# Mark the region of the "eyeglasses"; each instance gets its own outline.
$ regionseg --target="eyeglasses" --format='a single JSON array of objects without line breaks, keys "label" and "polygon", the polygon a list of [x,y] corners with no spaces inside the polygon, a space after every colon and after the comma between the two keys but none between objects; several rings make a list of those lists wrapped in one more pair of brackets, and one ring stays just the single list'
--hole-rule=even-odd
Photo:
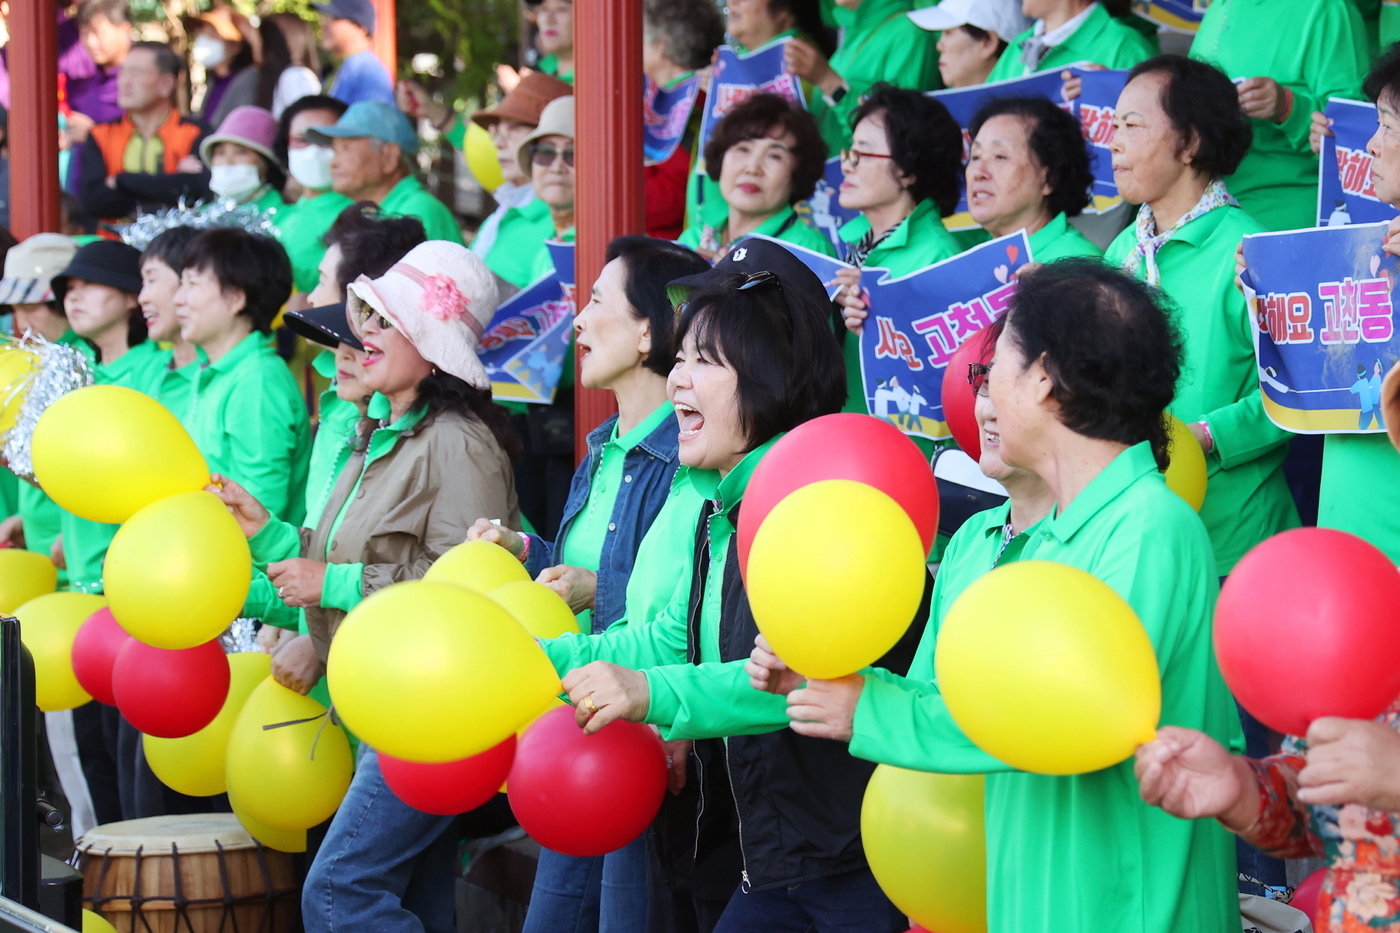
[{"label": "eyeglasses", "polygon": [[571,147],[559,149],[549,145],[537,144],[531,147],[531,161],[535,166],[544,167],[551,167],[561,155],[566,166],[572,169],[575,164],[575,149]]},{"label": "eyeglasses", "polygon": [[866,152],[854,149],[841,149],[840,154],[840,163],[843,167],[848,166],[853,170],[858,168],[862,158],[879,159],[892,159],[894,155]]},{"label": "eyeglasses", "polygon": [[378,312],[367,303],[361,302],[357,309],[358,329],[364,330],[372,320],[380,332],[394,329],[393,323],[383,314]]},{"label": "eyeglasses", "polygon": [[968,365],[968,381],[976,396],[987,397],[989,393],[988,378],[991,368],[991,364],[973,363]]},{"label": "eyeglasses", "polygon": [[781,291],[781,280],[773,273],[769,271],[759,271],[743,277],[735,289],[740,292],[758,288],[771,283]]}]

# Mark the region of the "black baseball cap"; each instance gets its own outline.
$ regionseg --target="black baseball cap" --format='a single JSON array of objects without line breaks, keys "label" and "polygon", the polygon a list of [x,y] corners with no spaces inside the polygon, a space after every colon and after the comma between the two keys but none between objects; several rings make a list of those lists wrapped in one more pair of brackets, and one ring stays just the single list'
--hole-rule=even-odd
[{"label": "black baseball cap", "polygon": [[820,277],[777,241],[758,237],[749,237],[736,244],[708,270],[671,281],[667,285],[667,294],[673,304],[680,305],[695,288],[732,284],[735,279],[769,274],[777,279],[786,295],[811,303],[815,307],[825,307],[831,302]]},{"label": "black baseball cap", "polygon": [[363,345],[349,325],[346,310],[346,304],[342,303],[286,313],[283,318],[285,325],[293,332],[313,342],[333,348],[344,343],[357,350],[363,350]]}]

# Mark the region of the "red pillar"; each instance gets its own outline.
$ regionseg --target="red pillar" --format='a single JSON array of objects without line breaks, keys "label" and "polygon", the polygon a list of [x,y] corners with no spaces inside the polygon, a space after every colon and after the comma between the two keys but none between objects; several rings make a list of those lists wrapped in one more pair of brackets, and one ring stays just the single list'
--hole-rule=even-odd
[{"label": "red pillar", "polygon": [[11,231],[20,240],[41,232],[57,232],[60,220],[59,203],[57,109],[57,31],[53,0],[11,0],[9,26],[11,36],[8,65],[12,80],[12,97],[8,128],[8,144],[11,167]]},{"label": "red pillar", "polygon": [[[584,301],[604,263],[607,244],[616,236],[644,232],[643,189],[643,137],[641,115],[642,75],[641,66],[642,0],[591,0],[576,7],[574,25],[576,108],[577,193],[576,202],[576,294]],[[612,393],[575,386],[576,455],[580,460],[586,453],[586,433],[616,410]]]},{"label": "red pillar", "polygon": [[376,29],[372,39],[374,53],[385,68],[394,82],[398,81],[396,19],[396,0],[372,0],[376,16]]}]

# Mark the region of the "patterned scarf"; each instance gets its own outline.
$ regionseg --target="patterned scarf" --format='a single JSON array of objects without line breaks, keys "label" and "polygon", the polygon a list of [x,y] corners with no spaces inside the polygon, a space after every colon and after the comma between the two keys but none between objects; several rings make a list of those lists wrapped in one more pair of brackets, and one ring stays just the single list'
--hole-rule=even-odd
[{"label": "patterned scarf", "polygon": [[1148,204],[1140,205],[1135,224],[1136,244],[1132,252],[1125,258],[1122,269],[1129,274],[1135,274],[1140,260],[1145,266],[1145,281],[1152,286],[1159,286],[1161,277],[1156,260],[1156,256],[1161,247],[1190,222],[1216,209],[1228,206],[1239,206],[1238,202],[1228,191],[1221,179],[1214,179],[1208,184],[1198,202],[1189,210],[1168,231],[1158,232],[1155,218]]}]

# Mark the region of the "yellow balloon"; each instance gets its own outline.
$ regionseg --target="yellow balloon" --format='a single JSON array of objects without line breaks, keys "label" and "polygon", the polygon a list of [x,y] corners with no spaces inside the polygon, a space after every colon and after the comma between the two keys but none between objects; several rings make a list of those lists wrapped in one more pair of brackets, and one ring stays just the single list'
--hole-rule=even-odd
[{"label": "yellow balloon", "polygon": [[114,617],[127,632],[152,646],[169,649],[193,647],[217,637],[238,615],[248,594],[251,578],[251,557],[246,539],[226,507],[211,493],[197,491],[168,497],[141,510],[119,529],[111,542],[104,567],[104,584]]},{"label": "yellow balloon", "polygon": [[236,795],[230,793],[229,798],[232,811],[243,827],[253,839],[270,849],[291,853],[305,852],[307,847],[307,833],[305,829],[293,830],[284,830],[270,827],[251,818],[242,807]]},{"label": "yellow balloon", "polygon": [[566,633],[580,631],[578,620],[562,597],[545,585],[529,581],[516,581],[497,588],[488,594],[490,598],[508,612],[534,637],[544,639],[554,638]]},{"label": "yellow balloon", "polygon": [[1169,432],[1168,449],[1170,461],[1164,475],[1167,485],[1198,512],[1205,498],[1207,486],[1207,465],[1204,452],[1187,425],[1175,416],[1167,415]]},{"label": "yellow balloon", "polygon": [[47,556],[18,548],[0,549],[0,614],[13,614],[16,608],[29,600],[54,591],[57,579],[57,569]]},{"label": "yellow balloon", "polygon": [[464,143],[464,158],[471,173],[482,187],[489,193],[493,193],[504,182],[504,176],[493,140],[486,130],[474,122],[468,121]]},{"label": "yellow balloon", "polygon": [[326,675],[336,712],[360,739],[383,753],[413,761],[444,762],[471,756],[497,745],[535,714],[560,690],[560,683],[542,649],[506,611],[485,596],[461,587],[421,581],[398,583],[373,594],[345,617],[331,644]]},{"label": "yellow balloon", "polygon": [[425,582],[451,584],[487,594],[510,582],[531,580],[529,574],[521,562],[499,545],[480,540],[460,544],[450,549],[434,562],[423,577]]},{"label": "yellow balloon", "polygon": [[209,481],[210,472],[200,452],[174,415],[156,400],[134,389],[111,384],[82,388],[58,399],[40,416],[31,439],[33,467],[38,483],[58,505],[81,517],[101,523],[122,523],[149,504],[176,494],[202,489]]},{"label": "yellow balloon", "polygon": [[876,767],[865,790],[861,814],[862,843],[873,875],[890,901],[920,926],[942,933],[986,933],[986,866],[984,820],[984,778],[980,775],[949,775],[918,772],[881,764]]},{"label": "yellow balloon", "polygon": [[92,698],[77,681],[71,658],[73,642],[78,629],[87,618],[108,604],[102,596],[62,592],[42,595],[19,606],[14,613],[20,622],[22,641],[32,655],[35,672],[36,704],[42,711],[58,711],[74,708],[88,702]]},{"label": "yellow balloon", "polygon": [[808,484],[787,495],[773,507],[755,533],[747,565],[747,590],[754,618],[776,654],[795,671],[812,678],[830,679],[848,675],[877,660],[897,642],[914,620],[928,574],[919,535],[905,510],[886,494],[866,484],[848,480],[826,480]]},{"label": "yellow balloon", "polygon": [[254,651],[228,654],[231,678],[228,695],[216,718],[202,729],[190,735],[179,738],[162,738],[145,733],[142,738],[145,757],[154,774],[169,787],[187,796],[211,796],[226,792],[226,754],[235,721],[249,695],[270,674],[270,654]]},{"label": "yellow balloon", "polygon": [[99,914],[87,909],[82,909],[82,915],[81,933],[117,933],[116,928]]},{"label": "yellow balloon", "polygon": [[961,728],[984,751],[1021,770],[1056,775],[1086,773],[1110,767],[1129,758],[1139,744],[1153,739],[1161,710],[1161,684],[1153,646],[1133,609],[1108,585],[1080,569],[1048,561],[1023,561],[1001,566],[971,584],[947,612],[939,633],[935,663],[938,684],[950,713]]},{"label": "yellow balloon", "polygon": [[[276,830],[295,831],[315,826],[333,815],[349,786],[352,774],[352,758],[348,740],[341,726],[326,721],[327,708],[315,700],[285,688],[269,677],[253,689],[234,723],[227,750],[226,773],[228,790],[251,820]],[[277,723],[277,728],[263,728]]]},{"label": "yellow balloon", "polygon": [[32,352],[21,347],[13,341],[7,340],[0,344],[0,439],[4,439],[17,422],[32,379],[39,367],[38,357]]}]

